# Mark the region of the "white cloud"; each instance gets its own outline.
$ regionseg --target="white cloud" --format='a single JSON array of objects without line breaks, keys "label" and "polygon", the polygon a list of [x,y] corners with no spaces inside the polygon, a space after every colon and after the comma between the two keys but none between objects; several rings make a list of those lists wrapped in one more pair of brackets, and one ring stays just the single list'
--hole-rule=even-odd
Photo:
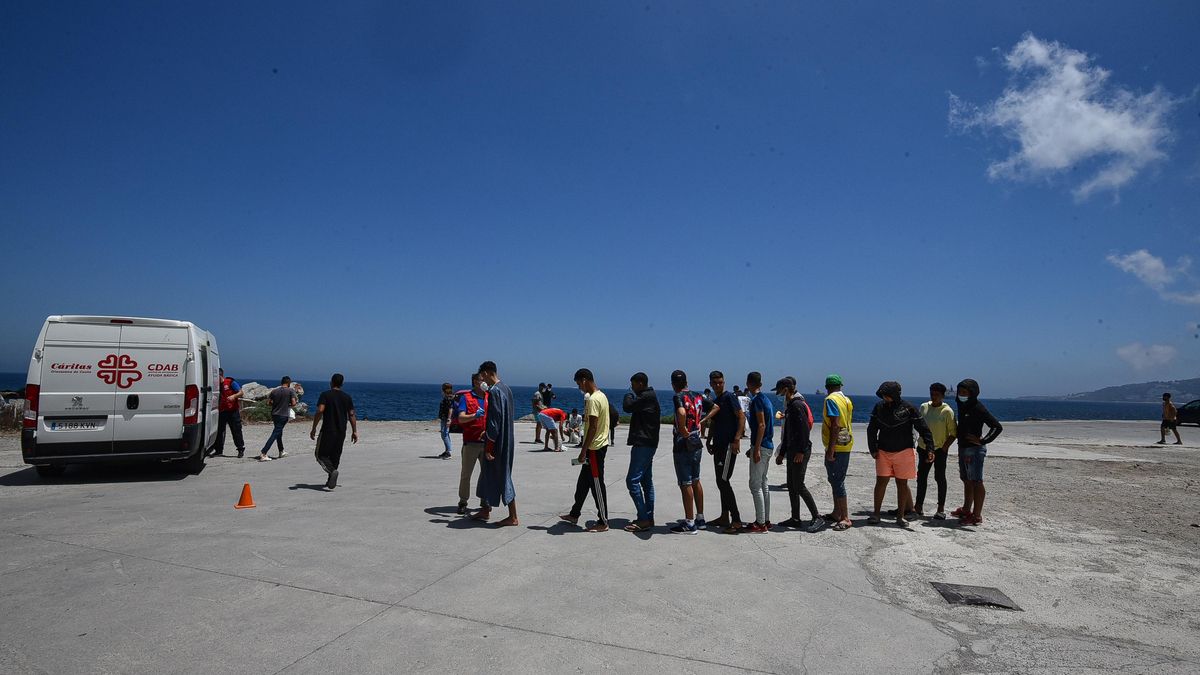
[{"label": "white cloud", "polygon": [[1111,72],[1094,64],[1091,56],[1056,42],[1046,42],[1028,33],[1001,60],[1013,77],[999,98],[981,107],[965,102],[950,93],[950,125],[958,129],[997,129],[1017,143],[1017,149],[1008,157],[989,166],[988,173],[992,179],[1019,179],[1046,178],[1070,171],[1083,162],[1095,167],[1094,173],[1073,189],[1076,199],[1084,199],[1101,190],[1117,191],[1147,166],[1166,157],[1163,148],[1171,138],[1166,118],[1178,101],[1160,87],[1140,95],[1110,81]]},{"label": "white cloud", "polygon": [[1144,345],[1139,342],[1119,347],[1116,351],[1118,357],[1130,364],[1136,370],[1141,371],[1169,364],[1175,359],[1177,352],[1175,347],[1167,345]]},{"label": "white cloud", "polygon": [[1147,286],[1157,292],[1163,300],[1180,304],[1200,304],[1200,290],[1190,291],[1174,290],[1170,288],[1176,281],[1189,278],[1187,272],[1191,264],[1191,259],[1185,256],[1178,259],[1174,266],[1168,266],[1163,259],[1152,254],[1145,248],[1126,254],[1111,254],[1106,257],[1107,262],[1123,271],[1134,275]]}]

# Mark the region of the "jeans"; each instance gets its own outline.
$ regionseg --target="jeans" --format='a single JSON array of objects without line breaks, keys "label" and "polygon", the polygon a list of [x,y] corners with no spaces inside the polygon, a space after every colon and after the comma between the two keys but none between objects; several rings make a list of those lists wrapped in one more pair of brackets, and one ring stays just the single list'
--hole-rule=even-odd
[{"label": "jeans", "polygon": [[655,497],[652,472],[654,455],[657,448],[641,446],[632,446],[631,450],[629,467],[626,479],[626,484],[637,511],[637,517],[639,521],[654,521],[654,505]]},{"label": "jeans", "polygon": [[260,454],[265,456],[273,443],[278,443],[280,453],[283,452],[282,438],[284,429],[289,421],[289,416],[272,416],[274,426],[273,430],[262,449]]},{"label": "jeans", "polygon": [[959,447],[959,458],[960,478],[964,481],[982,481],[984,462],[986,458],[987,446],[977,446]]},{"label": "jeans", "polygon": [[451,451],[451,439],[449,425],[449,420],[440,420],[440,434],[445,447],[445,451],[448,455]]},{"label": "jeans", "polygon": [[608,525],[607,495],[604,480],[604,465],[607,449],[587,450],[586,455],[587,463],[580,466],[580,472],[577,482],[574,498],[574,503],[569,515],[578,518],[581,514],[583,504],[590,491],[593,495],[597,508],[599,524]]},{"label": "jeans", "polygon": [[919,459],[917,492],[914,504],[915,510],[923,510],[923,505],[928,485],[928,479],[931,466],[934,470],[938,493],[937,504],[939,511],[943,508],[946,501],[947,487],[946,468],[948,451],[941,449],[935,450],[935,459],[933,463],[927,462],[927,450],[918,449]]},{"label": "jeans", "polygon": [[245,446],[242,431],[242,423],[240,410],[224,410],[219,412],[218,419],[218,431],[214,446],[215,452],[223,452],[226,430],[226,426],[230,430],[235,447],[238,452],[244,452]]},{"label": "jeans", "polygon": [[[460,506],[466,506],[471,496],[472,477],[474,470],[484,453],[484,444],[480,442],[464,442],[461,451],[462,462],[458,492]],[[487,507],[486,503],[481,500],[481,507]]]},{"label": "jeans", "polygon": [[755,509],[755,522],[759,524],[770,522],[770,496],[767,479],[770,464],[772,459],[773,452],[770,448],[760,447],[760,459],[756,464],[753,460],[753,450],[750,455],[749,484]]},{"label": "jeans", "polygon": [[792,520],[799,520],[800,515],[799,508],[801,499],[809,510],[813,520],[819,518],[819,513],[812,495],[807,488],[804,482],[808,463],[811,457],[811,452],[803,454],[801,462],[797,463],[794,456],[785,458],[785,463],[787,470],[787,482]]},{"label": "jeans", "polygon": [[741,522],[735,495],[729,480],[738,456],[733,452],[731,443],[723,445],[717,444],[713,453],[717,485],[720,492],[722,515],[728,514],[731,522]]},{"label": "jeans", "polygon": [[848,469],[851,452],[835,452],[835,458],[833,462],[825,462],[828,479],[831,485],[834,499],[847,497],[845,485],[845,479]]}]

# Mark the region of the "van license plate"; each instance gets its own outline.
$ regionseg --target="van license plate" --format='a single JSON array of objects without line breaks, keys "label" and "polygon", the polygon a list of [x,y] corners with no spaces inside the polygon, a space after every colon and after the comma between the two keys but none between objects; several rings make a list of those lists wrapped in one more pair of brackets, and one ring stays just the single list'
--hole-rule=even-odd
[{"label": "van license plate", "polygon": [[59,420],[47,421],[47,425],[50,431],[96,431],[104,428],[104,419],[74,419],[72,420]]}]

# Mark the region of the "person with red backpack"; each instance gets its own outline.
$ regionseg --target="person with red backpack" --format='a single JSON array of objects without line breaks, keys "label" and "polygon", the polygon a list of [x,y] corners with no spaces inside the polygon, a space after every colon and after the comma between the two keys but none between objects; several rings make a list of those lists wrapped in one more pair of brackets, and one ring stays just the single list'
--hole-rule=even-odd
[{"label": "person with red backpack", "polygon": [[704,404],[701,396],[688,390],[687,376],[683,370],[675,370],[670,377],[674,393],[673,458],[676,475],[681,492],[685,516],[677,525],[670,528],[671,533],[693,534],[706,527],[703,511],[704,499],[700,476],[703,445],[700,435]]},{"label": "person with red backpack", "polygon": [[[466,513],[471,491],[473,472],[484,452],[483,434],[485,429],[485,418],[488,400],[487,392],[481,387],[482,379],[478,372],[471,376],[472,389],[457,394],[458,401],[451,424],[451,431],[462,432],[462,460],[458,493],[459,499],[457,513],[462,516]],[[481,498],[480,509],[486,509],[490,506]]]},{"label": "person with red backpack", "polygon": [[230,377],[225,377],[223,369],[219,369],[220,393],[217,437],[209,456],[222,456],[227,426],[231,432],[238,458],[244,457],[245,447],[242,431],[242,424],[240,408],[240,400],[243,395],[240,384]]}]

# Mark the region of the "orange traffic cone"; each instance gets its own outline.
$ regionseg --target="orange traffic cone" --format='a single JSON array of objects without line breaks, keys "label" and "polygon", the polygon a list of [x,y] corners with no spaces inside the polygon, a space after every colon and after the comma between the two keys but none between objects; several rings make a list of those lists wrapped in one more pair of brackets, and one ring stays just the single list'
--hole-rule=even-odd
[{"label": "orange traffic cone", "polygon": [[255,508],[256,506],[252,497],[251,488],[249,483],[245,483],[242,490],[239,502],[235,506],[236,509],[242,509]]}]

